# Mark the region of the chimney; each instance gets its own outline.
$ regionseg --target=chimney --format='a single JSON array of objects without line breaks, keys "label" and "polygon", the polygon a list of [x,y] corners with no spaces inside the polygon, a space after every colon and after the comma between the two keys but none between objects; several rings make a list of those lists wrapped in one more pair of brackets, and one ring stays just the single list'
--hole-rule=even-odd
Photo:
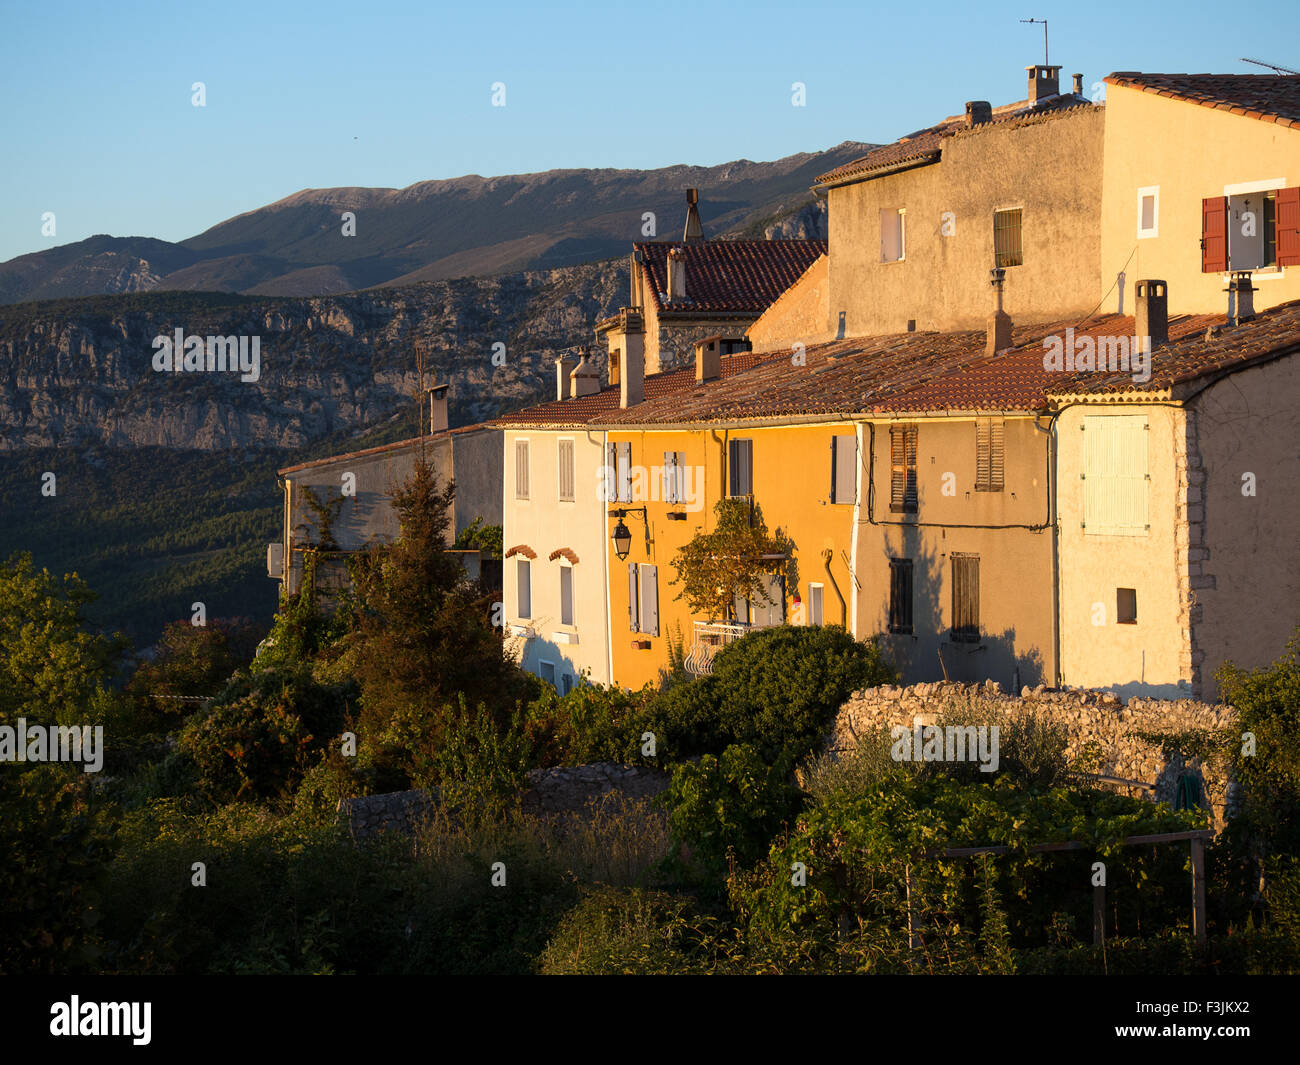
[{"label": "chimney", "polygon": [[629,345],[624,354],[624,363],[619,379],[620,399],[620,407],[625,409],[641,403],[644,398],[644,348],[640,345]]},{"label": "chimney", "polygon": [[445,383],[433,385],[426,390],[429,398],[430,421],[429,432],[434,434],[447,430],[449,426],[448,405],[447,393],[449,385]]},{"label": "chimney", "polygon": [[720,378],[720,366],[722,342],[722,337],[712,337],[697,342],[695,346],[696,368],[695,380],[698,384]]},{"label": "chimney", "polygon": [[600,391],[600,374],[588,360],[587,354],[583,354],[570,375],[569,395],[574,398],[578,398],[595,394]]},{"label": "chimney", "polygon": [[1003,309],[1003,288],[1005,269],[999,267],[991,270],[991,284],[995,292],[996,302],[996,309],[987,321],[987,331],[986,354],[990,356],[1011,346],[1012,342],[1012,321]]},{"label": "chimney", "polygon": [[972,128],[977,125],[990,122],[992,118],[992,109],[989,101],[968,101],[965,106],[966,110],[966,128]]},{"label": "chimney", "polygon": [[1028,82],[1028,102],[1033,105],[1049,97],[1059,95],[1059,65],[1044,65],[1026,66],[1029,77]]},{"label": "chimney", "polygon": [[564,401],[572,396],[571,385],[571,377],[573,370],[579,365],[579,359],[575,356],[563,356],[556,359],[556,367],[557,401]]},{"label": "chimney", "polygon": [[687,299],[686,254],[683,248],[676,246],[669,251],[667,265],[667,280],[668,288],[667,297],[670,302]]},{"label": "chimney", "polygon": [[1253,292],[1257,290],[1252,285],[1252,271],[1233,271],[1230,276],[1229,292],[1228,322],[1235,326],[1251,320],[1255,317],[1253,306]]},{"label": "chimney", "polygon": [[698,209],[698,189],[688,189],[686,193],[688,209],[683,239],[685,241],[703,239],[702,226]]},{"label": "chimney", "polygon": [[631,279],[630,306],[634,308],[641,308],[643,304],[643,293],[642,289],[643,277],[643,254],[638,248],[632,254],[630,275]]},{"label": "chimney", "polygon": [[1077,96],[1083,96],[1083,77],[1082,73],[1075,73],[1072,75],[1073,83],[1073,94]]},{"label": "chimney", "polygon": [[1145,338],[1149,338],[1150,350],[1168,343],[1167,283],[1162,280],[1138,280],[1135,286],[1135,332],[1137,341],[1140,345]]}]

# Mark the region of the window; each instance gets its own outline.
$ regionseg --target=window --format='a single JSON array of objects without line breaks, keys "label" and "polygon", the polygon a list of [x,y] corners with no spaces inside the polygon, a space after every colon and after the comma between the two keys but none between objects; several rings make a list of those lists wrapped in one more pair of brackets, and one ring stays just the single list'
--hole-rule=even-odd
[{"label": "window", "polygon": [[1022,208],[994,211],[994,235],[995,267],[1011,267],[1023,265],[1022,238]]},{"label": "window", "polygon": [[1154,238],[1158,236],[1159,194],[1159,186],[1138,188],[1138,228],[1137,235],[1138,239]]},{"label": "window", "polygon": [[517,576],[518,616],[522,619],[531,618],[531,591],[530,562],[526,559],[517,559]]},{"label": "window", "polygon": [[515,488],[516,498],[524,500],[529,499],[529,445],[527,440],[518,440],[515,444]]},{"label": "window", "polygon": [[753,491],[752,480],[752,439],[735,439],[729,441],[728,484],[728,495],[733,497],[750,495]]},{"label": "window", "polygon": [[606,502],[632,502],[632,483],[631,442],[607,444],[605,477],[606,491]]},{"label": "window", "polygon": [[1129,588],[1117,588],[1117,600],[1116,619],[1118,624],[1137,624],[1136,590]]},{"label": "window", "polygon": [[563,501],[573,501],[575,497],[574,492],[574,440],[560,439],[557,446],[558,484],[558,500]]},{"label": "window", "polygon": [[554,661],[541,660],[539,663],[541,679],[554,687],[556,686],[556,670]]},{"label": "window", "polygon": [[852,504],[856,502],[858,461],[857,456],[857,440],[855,435],[837,435],[832,438],[832,459],[831,502],[837,504]]},{"label": "window", "polygon": [[881,226],[881,262],[902,261],[905,257],[905,211],[901,208],[880,210]]},{"label": "window", "polygon": [[913,562],[909,559],[890,559],[889,632],[897,634],[913,634]]},{"label": "window", "polygon": [[980,638],[979,597],[979,555],[953,553],[950,557],[952,565],[952,640],[960,642],[978,642]]},{"label": "window", "polygon": [[570,626],[574,625],[573,594],[573,569],[569,566],[560,566],[560,618],[561,624]]},{"label": "window", "polygon": [[977,454],[976,491],[989,492],[1002,492],[1004,485],[1004,427],[1002,419],[981,418],[976,420],[976,446]]},{"label": "window", "polygon": [[686,502],[686,483],[685,453],[680,451],[668,451],[664,453],[663,478],[663,498],[666,503],[679,503]]},{"label": "window", "polygon": [[808,598],[807,625],[824,625],[824,586],[820,584],[810,583],[808,587]]},{"label": "window", "polygon": [[1085,417],[1082,428],[1084,434],[1082,483],[1083,499],[1083,527],[1086,535],[1111,535],[1146,536],[1149,527],[1148,510],[1149,475],[1148,470],[1148,434],[1146,417],[1138,415]]},{"label": "window", "polygon": [[785,622],[785,592],[784,577],[777,574],[765,574],[760,579],[764,589],[771,602],[759,595],[750,600],[738,599],[736,603],[737,617],[757,628],[780,626]]},{"label": "window", "polygon": [[1202,272],[1222,272],[1230,270],[1271,270],[1300,264],[1300,187],[1284,188],[1280,179],[1224,187],[1226,195],[1207,198],[1202,201]]},{"label": "window", "polygon": [[890,427],[891,455],[891,512],[917,513],[917,426],[896,425]]}]

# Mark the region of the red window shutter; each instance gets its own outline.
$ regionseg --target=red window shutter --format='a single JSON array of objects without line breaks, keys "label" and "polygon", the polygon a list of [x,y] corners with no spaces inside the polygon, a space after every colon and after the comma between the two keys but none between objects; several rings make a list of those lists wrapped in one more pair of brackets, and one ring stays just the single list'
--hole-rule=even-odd
[{"label": "red window shutter", "polygon": [[1278,189],[1275,196],[1276,242],[1277,266],[1300,266],[1300,187]]},{"label": "red window shutter", "polygon": [[1207,198],[1203,200],[1203,222],[1201,243],[1202,257],[1202,272],[1222,272],[1228,270],[1227,219],[1227,196]]}]

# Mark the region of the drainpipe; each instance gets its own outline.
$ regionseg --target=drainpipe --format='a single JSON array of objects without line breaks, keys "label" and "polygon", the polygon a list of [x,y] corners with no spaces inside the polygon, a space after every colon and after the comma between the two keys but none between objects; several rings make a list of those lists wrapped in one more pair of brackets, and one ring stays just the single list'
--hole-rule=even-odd
[{"label": "drainpipe", "polygon": [[833,558],[833,549],[824,549],[822,555],[826,574],[841,604],[842,624],[846,632],[848,631],[847,604],[840,590],[831,570],[831,562]]}]

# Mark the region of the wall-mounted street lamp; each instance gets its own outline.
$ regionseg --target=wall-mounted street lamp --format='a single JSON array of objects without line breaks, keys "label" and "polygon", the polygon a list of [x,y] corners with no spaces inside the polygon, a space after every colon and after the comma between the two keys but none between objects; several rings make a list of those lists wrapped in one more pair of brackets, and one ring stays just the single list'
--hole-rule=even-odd
[{"label": "wall-mounted street lamp", "polygon": [[645,540],[647,557],[650,551],[650,543],[647,512],[645,506],[637,508],[622,508],[611,511],[609,516],[615,517],[619,519],[611,537],[617,558],[621,561],[626,559],[629,553],[632,539],[632,534],[622,519],[630,514],[639,512],[645,524]]}]

